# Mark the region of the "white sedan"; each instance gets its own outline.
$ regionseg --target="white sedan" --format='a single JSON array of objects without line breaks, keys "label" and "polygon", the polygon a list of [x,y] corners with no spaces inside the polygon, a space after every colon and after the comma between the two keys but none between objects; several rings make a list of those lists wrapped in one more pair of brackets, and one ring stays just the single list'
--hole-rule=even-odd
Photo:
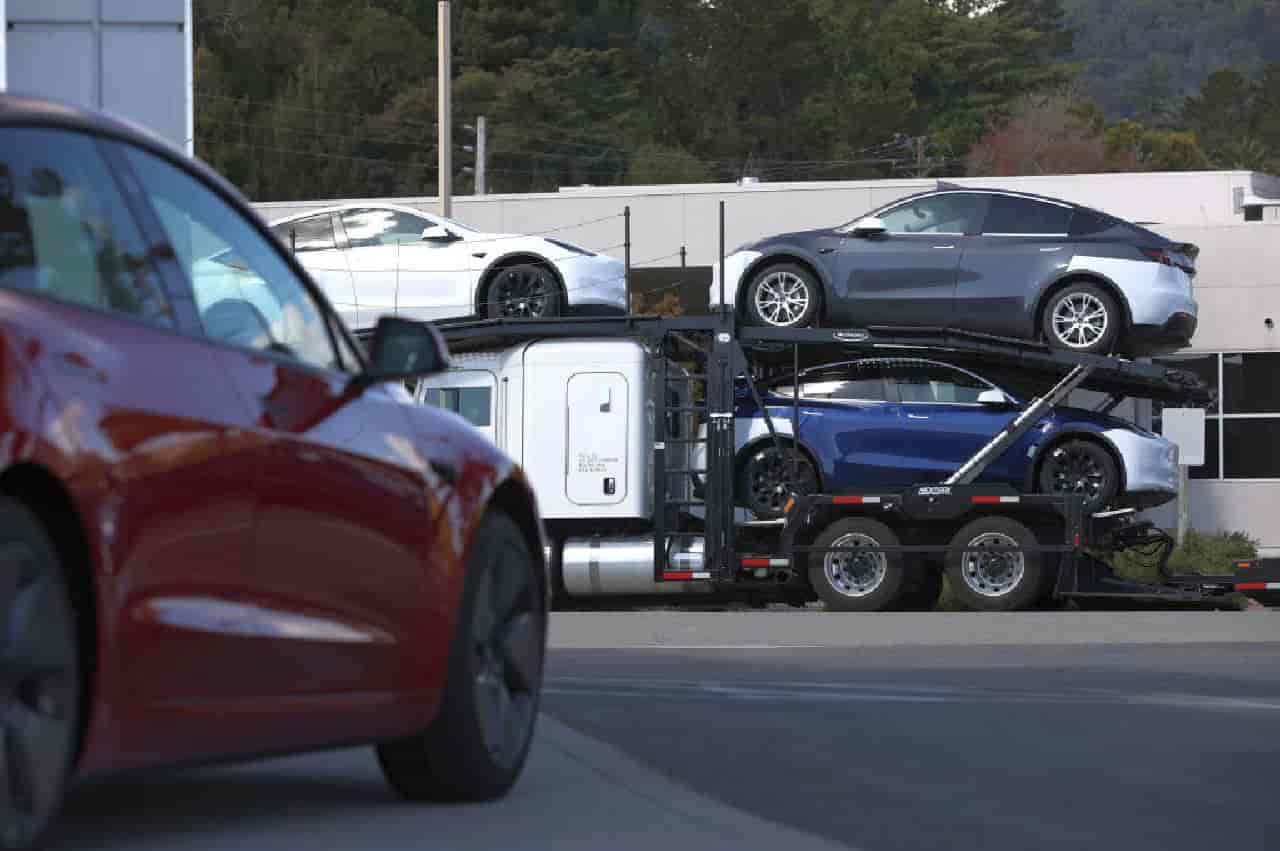
[{"label": "white sedan", "polygon": [[370,329],[380,315],[391,314],[428,320],[465,316],[534,318],[576,313],[625,312],[624,263],[557,238],[484,233],[451,220],[395,205],[349,204],[308,212],[272,222],[271,230],[297,257],[322,287],[349,328]]}]

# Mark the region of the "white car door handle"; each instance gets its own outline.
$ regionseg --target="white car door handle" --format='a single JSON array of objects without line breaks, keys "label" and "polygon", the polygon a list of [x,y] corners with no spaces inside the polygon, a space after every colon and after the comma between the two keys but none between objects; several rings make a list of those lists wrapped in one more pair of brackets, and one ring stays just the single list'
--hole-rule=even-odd
[{"label": "white car door handle", "polygon": [[931,247],[938,249],[952,249],[955,247],[954,244],[949,244],[945,245],[935,245]]},{"label": "white car door handle", "polygon": [[921,415],[909,413],[907,415],[908,419],[926,420],[930,418],[926,415]]}]

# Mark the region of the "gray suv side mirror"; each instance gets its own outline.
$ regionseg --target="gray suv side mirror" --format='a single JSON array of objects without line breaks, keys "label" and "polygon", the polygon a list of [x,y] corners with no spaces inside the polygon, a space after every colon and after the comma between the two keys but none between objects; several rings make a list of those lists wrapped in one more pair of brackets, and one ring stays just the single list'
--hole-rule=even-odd
[{"label": "gray suv side mirror", "polygon": [[879,217],[866,217],[855,222],[851,230],[853,236],[868,237],[883,235],[887,229],[885,223]]}]

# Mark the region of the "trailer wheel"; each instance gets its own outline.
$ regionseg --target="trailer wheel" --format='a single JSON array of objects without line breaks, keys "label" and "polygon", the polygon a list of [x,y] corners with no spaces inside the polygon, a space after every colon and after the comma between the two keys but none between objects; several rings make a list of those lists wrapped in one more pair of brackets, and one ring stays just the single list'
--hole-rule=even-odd
[{"label": "trailer wheel", "polygon": [[[828,610],[836,611],[878,611],[888,608],[898,600],[904,581],[901,553],[895,552],[871,551],[866,552],[844,551],[811,554],[808,570],[809,582]],[[882,522],[864,518],[846,518],[831,524],[814,540],[815,547],[868,547],[896,546],[900,543],[894,532]]]},{"label": "trailer wheel", "polygon": [[985,517],[972,521],[960,529],[952,539],[950,546],[956,549],[946,554],[946,568],[954,593],[968,608],[985,611],[1009,611],[1023,609],[1037,602],[1044,588],[1044,561],[1041,553],[1027,549],[1021,552],[1000,551],[1000,547],[1036,547],[1039,542],[1029,528],[1017,521],[1006,517]]}]

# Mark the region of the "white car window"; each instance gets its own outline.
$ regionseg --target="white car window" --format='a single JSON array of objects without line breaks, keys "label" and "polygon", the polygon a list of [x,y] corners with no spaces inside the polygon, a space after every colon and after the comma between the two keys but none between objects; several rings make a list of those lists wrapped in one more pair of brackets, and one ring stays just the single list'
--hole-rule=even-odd
[{"label": "white car window", "polygon": [[436,222],[424,216],[412,215],[395,210],[368,208],[344,211],[341,216],[342,224],[351,247],[356,248],[420,241],[424,230]]}]

